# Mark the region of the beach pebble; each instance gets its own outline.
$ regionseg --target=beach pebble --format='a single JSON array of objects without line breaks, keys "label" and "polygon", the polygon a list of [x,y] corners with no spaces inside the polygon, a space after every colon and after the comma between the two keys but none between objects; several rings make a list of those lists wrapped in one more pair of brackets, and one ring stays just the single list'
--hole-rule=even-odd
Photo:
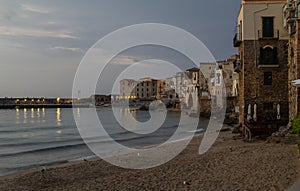
[{"label": "beach pebble", "polygon": [[46,171],[46,167],[43,166],[41,169],[41,172],[45,172]]}]

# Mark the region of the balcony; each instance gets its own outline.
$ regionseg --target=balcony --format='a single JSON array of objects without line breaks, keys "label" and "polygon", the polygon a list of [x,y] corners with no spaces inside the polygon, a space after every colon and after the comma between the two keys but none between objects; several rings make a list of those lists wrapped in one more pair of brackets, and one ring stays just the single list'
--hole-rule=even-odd
[{"label": "balcony", "polygon": [[236,33],[233,39],[233,43],[234,47],[239,47],[242,41],[241,36],[240,34]]},{"label": "balcony", "polygon": [[271,31],[258,30],[258,38],[261,39],[279,39],[279,31],[277,28],[275,31],[275,29]]}]

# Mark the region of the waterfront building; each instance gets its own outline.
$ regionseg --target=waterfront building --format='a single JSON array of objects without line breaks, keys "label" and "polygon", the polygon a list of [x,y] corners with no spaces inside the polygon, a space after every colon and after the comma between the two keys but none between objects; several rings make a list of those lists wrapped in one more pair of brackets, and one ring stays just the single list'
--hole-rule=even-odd
[{"label": "waterfront building", "polygon": [[141,78],[137,83],[135,91],[136,91],[136,98],[137,98],[144,101],[159,100],[162,98],[165,93],[165,82],[162,80],[153,79],[149,78]]},{"label": "waterfront building", "polygon": [[245,118],[249,120],[254,119],[258,122],[264,122],[276,119],[285,120],[288,118],[288,62],[287,58],[288,38],[288,31],[284,28],[283,15],[283,8],[286,2],[285,0],[242,0],[242,2],[238,17],[237,24],[238,24],[236,34],[234,38],[234,46],[238,47],[239,61],[236,65],[235,70],[239,72],[239,121],[244,124]]},{"label": "waterfront building", "polygon": [[122,100],[128,100],[130,101],[137,98],[136,95],[137,95],[136,88],[138,82],[132,79],[124,79],[120,81],[120,94],[119,99]]}]

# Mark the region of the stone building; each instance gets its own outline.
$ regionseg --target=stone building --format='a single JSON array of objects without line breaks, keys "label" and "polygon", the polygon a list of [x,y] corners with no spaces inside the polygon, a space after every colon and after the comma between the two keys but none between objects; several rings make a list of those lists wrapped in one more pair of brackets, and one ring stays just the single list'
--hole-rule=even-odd
[{"label": "stone building", "polygon": [[[209,63],[200,63],[200,84],[204,85],[205,83],[208,87],[209,88],[204,91],[203,90],[199,93],[204,94],[201,96],[207,96],[214,95],[214,88],[212,87],[214,84],[214,78],[216,67],[216,63],[211,63],[207,62]],[[204,80],[203,78],[204,76]]]},{"label": "stone building", "polygon": [[299,92],[299,88],[296,88],[298,87],[292,85],[292,82],[296,80],[300,79],[300,46],[299,42],[300,36],[300,26],[299,13],[296,11],[299,10],[299,5],[296,5],[298,1],[292,0],[288,0],[285,5],[283,9],[284,17],[284,27],[288,30],[289,36],[288,60],[289,72],[288,86],[289,90],[289,120],[293,120],[297,113],[299,113],[300,108],[299,99],[300,101]]},{"label": "stone building", "polygon": [[219,68],[217,69],[222,71],[222,77],[224,81],[226,92],[226,97],[234,97],[238,96],[239,78],[239,74],[235,72],[234,68],[235,64],[233,64],[237,61],[236,58],[237,55],[233,55],[232,57],[226,60],[218,62]]},{"label": "stone building", "polygon": [[[286,2],[282,0],[242,0],[240,11],[238,17],[238,21],[237,32],[234,38],[234,46],[238,48],[240,63],[236,65],[236,71],[239,71],[239,120],[242,124],[246,116],[250,119],[260,122],[266,121],[268,115],[275,116],[277,115],[277,119],[287,120],[288,116],[288,64],[287,55],[288,33],[283,24],[283,13],[282,9]],[[253,108],[256,108],[256,116],[252,115],[254,112]],[[277,111],[279,107],[279,114]]]},{"label": "stone building", "polygon": [[120,81],[120,94],[119,99],[122,100],[132,100],[136,98],[136,89],[137,81],[136,81],[132,79],[124,79]]},{"label": "stone building", "polygon": [[118,96],[118,100],[125,100],[134,101],[138,100],[143,101],[160,100],[165,93],[165,82],[161,80],[159,80],[148,78],[143,78],[137,81],[132,79],[124,79],[120,81],[120,95]]},{"label": "stone building", "polygon": [[143,78],[138,81],[136,87],[136,98],[146,101],[149,100],[160,100],[164,94],[165,92],[165,87],[164,89],[165,83],[165,82],[161,80],[159,80],[148,78]]},{"label": "stone building", "polygon": [[94,101],[96,106],[97,106],[105,104],[110,104],[112,100],[111,98],[113,97],[110,95],[102,95],[96,94],[98,95],[92,95],[91,97],[93,101]]}]

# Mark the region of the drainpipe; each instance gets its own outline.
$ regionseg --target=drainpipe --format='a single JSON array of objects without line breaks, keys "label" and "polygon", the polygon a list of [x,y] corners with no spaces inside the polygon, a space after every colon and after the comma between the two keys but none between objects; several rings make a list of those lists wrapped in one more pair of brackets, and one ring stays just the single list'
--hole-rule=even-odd
[{"label": "drainpipe", "polygon": [[[256,28],[256,14],[264,11],[268,9],[269,8],[269,4],[268,3],[264,4],[266,5],[266,7],[262,9],[258,10],[253,13],[253,21],[254,37],[254,42],[255,58],[255,68],[257,68],[257,41],[259,37],[255,36],[259,33],[258,32]],[[255,97],[259,96],[258,95],[259,89],[259,85],[258,84],[256,88]],[[257,76],[255,72],[255,80]]]}]

